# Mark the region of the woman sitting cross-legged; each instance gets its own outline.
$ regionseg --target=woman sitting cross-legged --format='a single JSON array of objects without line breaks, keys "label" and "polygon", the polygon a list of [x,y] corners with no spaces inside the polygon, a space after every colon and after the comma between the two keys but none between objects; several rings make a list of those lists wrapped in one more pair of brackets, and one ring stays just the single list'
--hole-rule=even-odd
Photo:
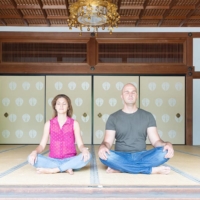
[{"label": "woman sitting cross-legged", "polygon": [[[28,157],[28,162],[36,168],[37,173],[46,173],[51,174],[61,172],[67,172],[72,175],[74,170],[82,168],[88,164],[91,158],[91,155],[88,149],[84,146],[80,132],[80,127],[78,122],[71,118],[73,111],[70,98],[63,94],[59,94],[54,98],[52,102],[52,106],[54,111],[54,117],[50,120],[45,123],[43,135],[42,139],[40,143],[37,147]],[[40,153],[45,149],[49,136],[50,138],[50,151],[49,156],[44,156]],[[80,150],[81,154],[77,155],[75,143],[75,139],[79,150]]]}]

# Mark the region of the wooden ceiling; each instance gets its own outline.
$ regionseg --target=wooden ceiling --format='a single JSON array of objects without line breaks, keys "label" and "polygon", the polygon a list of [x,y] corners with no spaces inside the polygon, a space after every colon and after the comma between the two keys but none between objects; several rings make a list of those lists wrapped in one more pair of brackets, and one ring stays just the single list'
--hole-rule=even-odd
[{"label": "wooden ceiling", "polygon": [[[200,27],[200,0],[112,0],[112,2],[118,6],[118,10],[120,17],[119,27]],[[77,0],[0,0],[0,26],[24,26],[49,27],[47,26],[68,27],[67,21],[69,14],[69,6]]]}]

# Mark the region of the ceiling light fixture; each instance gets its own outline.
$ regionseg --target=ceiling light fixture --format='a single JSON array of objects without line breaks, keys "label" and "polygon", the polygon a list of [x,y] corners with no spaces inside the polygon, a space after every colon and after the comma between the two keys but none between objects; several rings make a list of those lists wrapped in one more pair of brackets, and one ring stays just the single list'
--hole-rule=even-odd
[{"label": "ceiling light fixture", "polygon": [[82,33],[83,27],[87,27],[87,31],[93,30],[93,31],[97,36],[99,26],[100,28],[101,26],[103,31],[107,26],[110,33],[111,34],[112,34],[113,28],[118,26],[117,25],[120,17],[117,11],[117,7],[115,4],[111,3],[110,4],[110,0],[78,0],[78,1],[70,5],[69,9],[70,11],[70,15],[68,19],[68,23],[69,29],[72,29],[72,27],[79,28],[80,30],[80,35],[82,35]]}]

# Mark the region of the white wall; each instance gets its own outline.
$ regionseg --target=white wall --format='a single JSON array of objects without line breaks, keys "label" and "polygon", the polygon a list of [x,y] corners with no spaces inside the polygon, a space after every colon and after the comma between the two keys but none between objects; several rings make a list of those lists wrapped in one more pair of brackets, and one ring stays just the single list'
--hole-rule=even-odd
[{"label": "white wall", "polygon": [[[200,145],[200,102],[200,79],[194,79],[193,82],[193,145]],[[193,40],[193,66],[195,66],[195,71],[200,71],[200,38],[196,38],[194,39]]]},{"label": "white wall", "polygon": [[[154,32],[152,33],[159,32],[176,32],[174,33],[183,32],[187,32],[185,33],[194,32],[200,32],[200,27],[169,27],[171,28],[165,27],[117,27],[119,28],[114,28],[113,32],[145,32],[149,33]],[[73,26],[72,30],[69,30],[69,27],[31,27],[11,26],[0,26],[0,32],[42,32],[80,32],[80,30],[78,28],[74,28]],[[107,32],[109,35],[109,32],[107,28],[104,30],[103,31],[100,27],[98,30],[98,32]],[[87,29],[87,27],[83,27],[83,32],[88,32]],[[88,31],[91,32],[93,31]]]}]

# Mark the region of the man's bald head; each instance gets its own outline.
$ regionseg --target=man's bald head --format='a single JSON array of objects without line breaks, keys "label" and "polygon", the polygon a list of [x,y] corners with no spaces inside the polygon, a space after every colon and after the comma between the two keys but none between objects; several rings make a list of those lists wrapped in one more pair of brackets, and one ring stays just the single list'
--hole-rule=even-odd
[{"label": "man's bald head", "polygon": [[137,94],[137,89],[132,83],[128,83],[124,85],[122,89],[122,94],[126,89],[128,87],[134,87]]}]

